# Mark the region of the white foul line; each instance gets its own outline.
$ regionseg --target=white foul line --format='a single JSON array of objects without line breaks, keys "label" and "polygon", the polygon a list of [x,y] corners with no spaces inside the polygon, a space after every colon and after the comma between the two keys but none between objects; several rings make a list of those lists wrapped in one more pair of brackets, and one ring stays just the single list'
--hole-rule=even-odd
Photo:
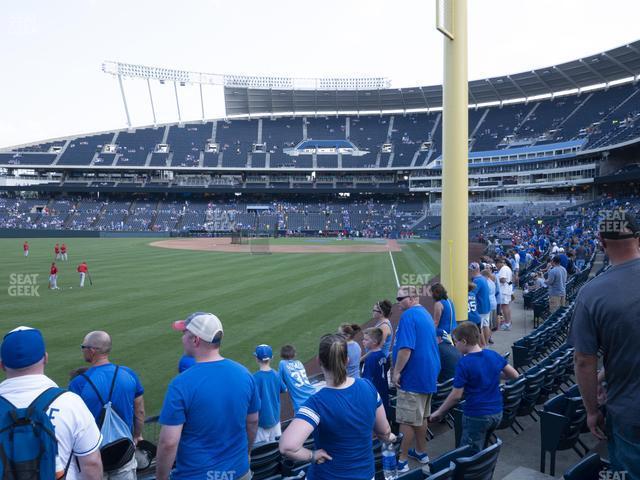
[{"label": "white foul line", "polygon": [[395,276],[396,284],[399,289],[400,285],[400,284],[396,269],[395,263],[392,255],[391,250],[388,250],[391,261],[393,269],[394,274]]}]

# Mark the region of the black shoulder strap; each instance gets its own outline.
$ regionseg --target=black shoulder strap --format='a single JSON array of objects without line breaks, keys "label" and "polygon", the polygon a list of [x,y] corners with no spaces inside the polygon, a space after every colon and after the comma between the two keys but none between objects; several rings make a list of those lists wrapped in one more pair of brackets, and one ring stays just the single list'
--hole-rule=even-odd
[{"label": "black shoulder strap", "polygon": [[107,402],[111,401],[112,396],[115,385],[117,374],[120,367],[119,365],[116,365],[116,367],[112,381],[111,385]]},{"label": "black shoulder strap", "polygon": [[101,403],[104,406],[106,402],[103,399],[94,383],[91,380],[89,376],[88,376],[84,373],[80,373],[80,377],[81,375],[88,383],[93,389]]}]

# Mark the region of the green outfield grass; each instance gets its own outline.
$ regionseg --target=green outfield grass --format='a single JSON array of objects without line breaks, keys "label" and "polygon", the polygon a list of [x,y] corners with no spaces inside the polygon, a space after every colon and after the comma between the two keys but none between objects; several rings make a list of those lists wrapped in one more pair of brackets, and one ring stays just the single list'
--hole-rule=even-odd
[{"label": "green outfield grass", "polygon": [[[22,239],[0,239],[0,329],[2,334],[20,324],[43,329],[49,354],[48,375],[62,385],[67,385],[69,370],[83,365],[79,346],[84,335],[91,330],[102,329],[113,335],[112,361],[128,365],[139,373],[146,390],[145,399],[148,414],[158,413],[168,381],[175,375],[181,351],[180,335],[170,329],[170,323],[198,310],[210,311],[220,316],[225,328],[222,353],[254,370],[253,348],[259,343],[270,343],[275,350],[285,343],[294,343],[303,362],[315,356],[319,336],[334,329],[344,321],[363,323],[369,320],[371,304],[377,299],[395,297],[395,278],[388,253],[372,254],[283,254],[259,255],[173,250],[149,247],[150,239],[67,239],[69,262],[59,262],[58,291],[47,291],[48,274],[56,239],[32,239],[30,257],[22,256]],[[438,273],[438,243],[403,243],[403,251],[392,254],[401,280],[409,275],[433,275]],[[38,296],[10,296],[10,285],[22,279],[19,274],[37,274]],[[83,260],[87,260],[94,285],[80,289],[76,266]]]}]

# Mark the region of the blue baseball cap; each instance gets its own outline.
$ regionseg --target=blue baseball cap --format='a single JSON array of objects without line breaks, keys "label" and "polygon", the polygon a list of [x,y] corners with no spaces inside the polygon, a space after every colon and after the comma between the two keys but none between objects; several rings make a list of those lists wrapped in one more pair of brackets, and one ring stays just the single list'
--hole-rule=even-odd
[{"label": "blue baseball cap", "polygon": [[272,348],[271,346],[265,344],[261,344],[256,347],[254,354],[257,358],[257,359],[262,361],[271,359],[273,357],[273,353]]},{"label": "blue baseball cap", "polygon": [[39,330],[30,327],[20,326],[5,335],[0,348],[1,352],[0,354],[3,365],[11,369],[21,369],[33,365],[42,359],[45,355],[45,343],[42,334]]}]

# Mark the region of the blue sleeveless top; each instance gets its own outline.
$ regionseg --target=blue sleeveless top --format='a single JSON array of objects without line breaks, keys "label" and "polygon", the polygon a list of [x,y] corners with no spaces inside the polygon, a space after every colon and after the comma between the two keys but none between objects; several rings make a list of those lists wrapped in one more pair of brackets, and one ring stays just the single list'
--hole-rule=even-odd
[{"label": "blue sleeveless top", "polygon": [[444,329],[447,333],[451,334],[456,327],[456,318],[454,306],[450,299],[440,300],[439,303],[442,303],[443,309],[437,328]]},{"label": "blue sleeveless top", "polygon": [[390,353],[390,349],[392,341],[393,334],[393,330],[390,320],[386,319],[376,325],[375,328],[379,328],[383,325],[387,325],[391,333],[387,337],[384,343],[381,347],[381,351],[382,351],[385,357],[388,357]]}]

